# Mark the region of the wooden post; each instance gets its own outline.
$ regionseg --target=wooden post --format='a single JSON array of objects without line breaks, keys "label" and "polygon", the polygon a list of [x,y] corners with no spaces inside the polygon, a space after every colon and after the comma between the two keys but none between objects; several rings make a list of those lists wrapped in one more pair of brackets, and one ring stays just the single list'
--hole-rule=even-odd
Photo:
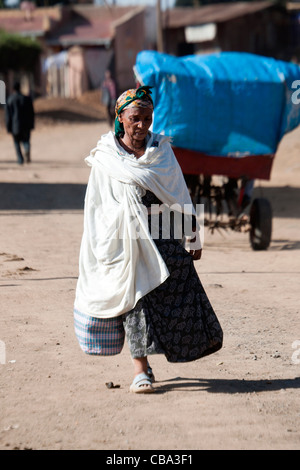
[{"label": "wooden post", "polygon": [[157,51],[160,52],[164,52],[163,41],[162,22],[161,4],[161,0],[157,0],[156,7],[156,12],[157,32]]}]

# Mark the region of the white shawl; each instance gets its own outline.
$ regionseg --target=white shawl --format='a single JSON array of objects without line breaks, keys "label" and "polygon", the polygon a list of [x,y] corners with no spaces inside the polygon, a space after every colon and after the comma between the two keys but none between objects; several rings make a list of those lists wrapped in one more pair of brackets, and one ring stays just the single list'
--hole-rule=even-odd
[{"label": "white shawl", "polygon": [[84,228],[80,251],[79,266],[79,274],[76,291],[75,308],[88,315],[101,318],[116,317],[131,310],[136,304],[138,300],[165,281],[170,274],[149,232],[147,218],[141,200],[146,190],[153,192],[162,202],[170,206],[177,204],[178,210],[192,208],[192,203],[181,170],[173,152],[168,137],[150,133],[144,156],[136,159],[133,155],[129,155],[118,143],[113,133],[109,132],[101,138],[96,147],[85,160],[88,165],[92,167],[86,192],[84,214]]}]

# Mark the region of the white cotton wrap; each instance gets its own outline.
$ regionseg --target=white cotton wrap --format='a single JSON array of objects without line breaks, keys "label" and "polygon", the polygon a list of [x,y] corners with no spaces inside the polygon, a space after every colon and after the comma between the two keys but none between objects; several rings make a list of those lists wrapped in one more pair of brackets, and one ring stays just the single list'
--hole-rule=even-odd
[{"label": "white cotton wrap", "polygon": [[147,217],[141,199],[146,190],[153,192],[163,203],[174,208],[175,203],[178,211],[188,210],[194,214],[191,199],[180,168],[167,137],[160,135],[149,133],[145,154],[137,160],[133,155],[129,155],[118,143],[113,133],[109,132],[101,138],[96,147],[85,160],[91,169],[85,200],[84,217],[84,228],[80,251],[79,266],[79,274],[76,291],[75,308],[88,315],[99,318],[107,318],[119,316],[133,309],[138,300],[165,281],[170,274],[149,232]]}]

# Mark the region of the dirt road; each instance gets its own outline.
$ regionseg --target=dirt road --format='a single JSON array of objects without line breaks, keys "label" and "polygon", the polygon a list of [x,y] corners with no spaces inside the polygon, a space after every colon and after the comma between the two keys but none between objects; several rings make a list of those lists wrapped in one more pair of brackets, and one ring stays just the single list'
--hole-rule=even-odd
[{"label": "dirt road", "polygon": [[[300,165],[299,161],[300,129],[285,137],[276,156],[271,181],[259,183],[260,189],[271,202],[274,210],[273,241],[266,252],[252,252],[247,234],[227,233],[206,234],[202,260],[196,262],[196,268],[224,329],[224,348],[216,354],[190,364],[170,364],[161,356],[153,356],[151,363],[157,379],[157,394],[136,396],[128,392],[132,377],[131,361],[126,345],[121,355],[111,358],[88,357],[82,353],[74,336],[72,312],[78,267],[78,258],[83,222],[83,199],[89,171],[82,160],[107,128],[104,122],[76,122],[57,125],[39,123],[32,137],[32,163],[23,167],[17,166],[10,136],[0,127],[0,337],[2,348],[0,352],[0,449],[120,449],[124,450],[261,449],[298,449],[300,445],[300,331],[299,308],[300,262]],[[111,380],[121,388],[108,389],[105,384]]]}]

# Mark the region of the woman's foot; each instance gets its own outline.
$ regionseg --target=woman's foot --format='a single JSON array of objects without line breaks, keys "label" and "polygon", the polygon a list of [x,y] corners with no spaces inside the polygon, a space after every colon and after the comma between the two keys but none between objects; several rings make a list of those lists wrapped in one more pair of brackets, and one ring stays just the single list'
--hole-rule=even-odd
[{"label": "woman's foot", "polygon": [[142,372],[135,377],[130,387],[130,392],[135,393],[141,394],[144,393],[152,393],[156,390],[152,387],[152,383],[148,375],[143,372]]},{"label": "woman's foot", "polygon": [[154,382],[154,376],[151,368],[147,360],[147,357],[143,357],[139,358],[133,358],[134,370],[134,379],[132,384],[129,390],[136,393],[147,393],[155,391],[152,386],[152,382]]},{"label": "woman's foot", "polygon": [[155,377],[151,367],[149,363],[147,363],[147,374],[149,377],[152,383],[156,382],[155,381]]}]

